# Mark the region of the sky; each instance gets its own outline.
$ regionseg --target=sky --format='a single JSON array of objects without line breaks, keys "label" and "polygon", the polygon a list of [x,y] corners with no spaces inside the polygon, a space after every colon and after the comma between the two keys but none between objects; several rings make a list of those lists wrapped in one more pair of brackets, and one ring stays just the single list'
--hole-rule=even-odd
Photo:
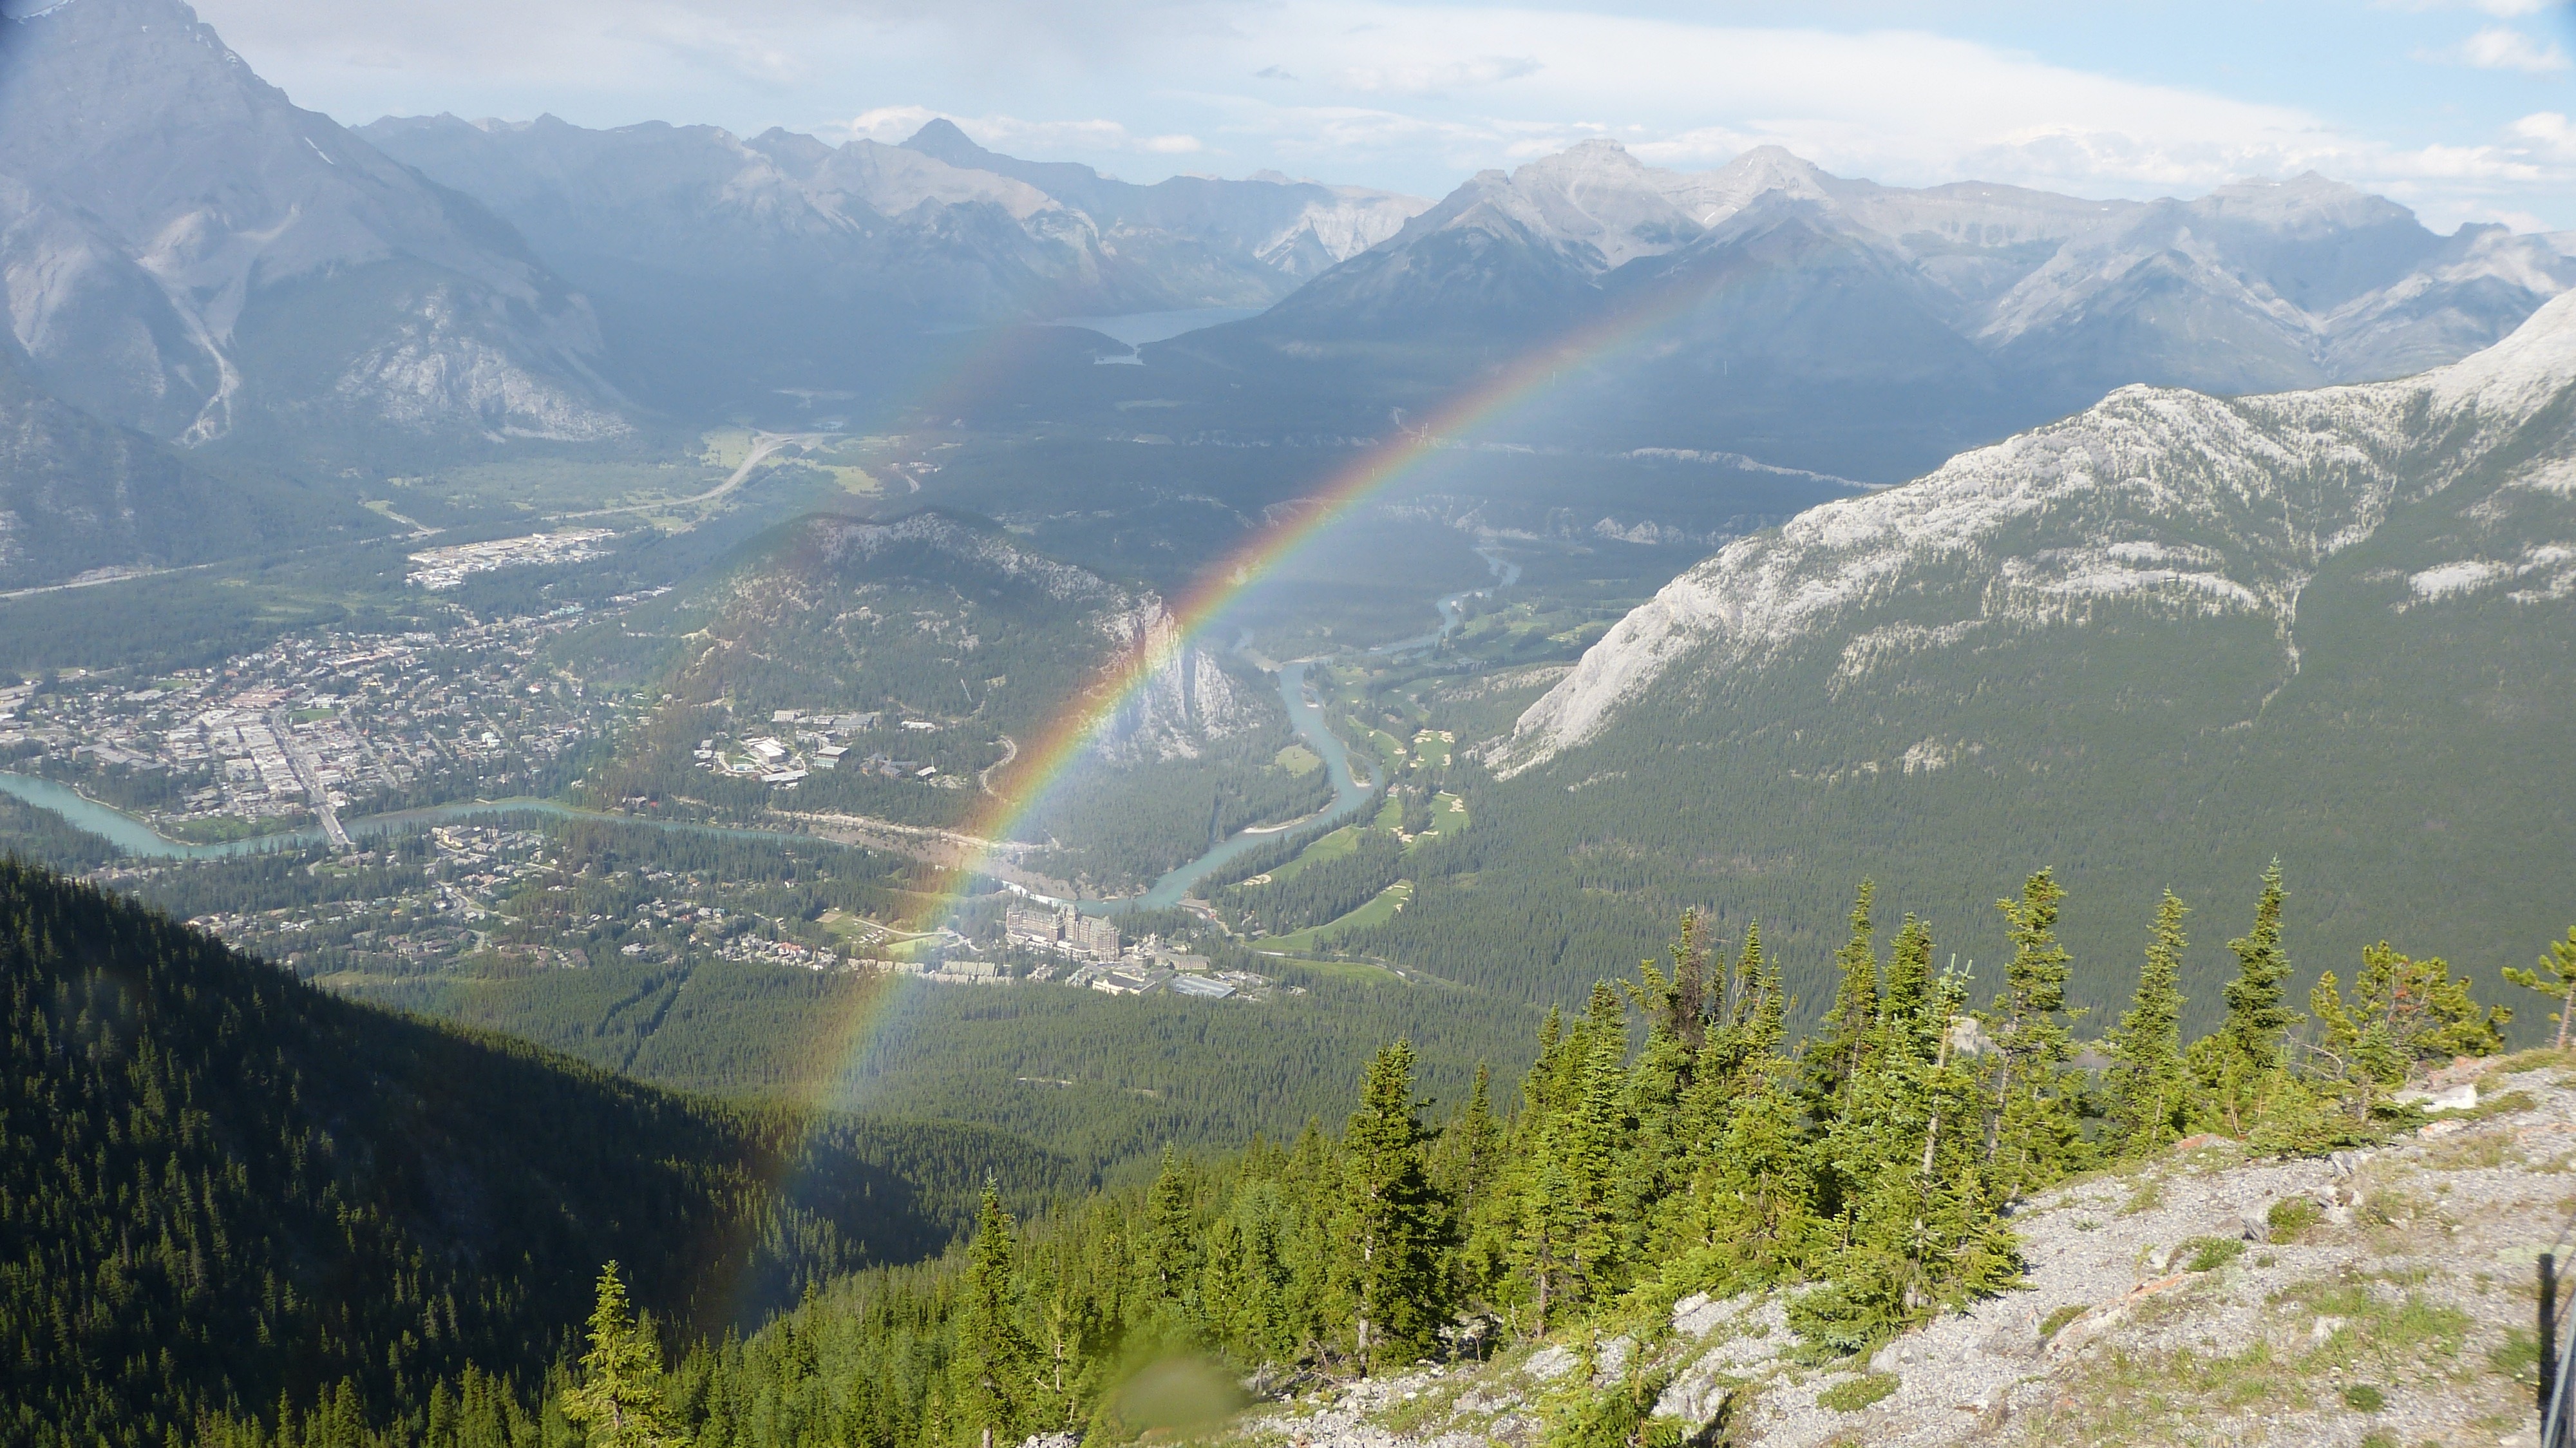
[{"label": "sky", "polygon": [[391,113],[563,119],[600,128],[655,120],[894,141],[942,115],[991,148],[1026,157],[1080,161],[1129,180],[1265,171],[1437,197],[1481,168],[1508,168],[1590,137],[1615,137],[1650,164],[1704,170],[1756,144],[1778,143],[1838,174],[1909,186],[1975,178],[2097,197],[2193,196],[2240,177],[2319,171],[2402,201],[2444,232],[2464,221],[2501,221],[2521,229],[2576,229],[2576,7],[2553,0],[2195,0],[2136,4],[1819,0],[1797,6],[1614,0],[1526,6],[1392,3],[1388,0],[427,0],[195,0],[202,18],[297,102],[353,124]]}]

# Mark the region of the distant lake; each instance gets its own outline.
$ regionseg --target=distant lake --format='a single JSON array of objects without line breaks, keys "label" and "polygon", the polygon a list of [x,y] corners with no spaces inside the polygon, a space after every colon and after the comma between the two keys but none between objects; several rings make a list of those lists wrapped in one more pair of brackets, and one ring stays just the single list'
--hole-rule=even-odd
[{"label": "distant lake", "polygon": [[1137,313],[1114,316],[1065,317],[1056,320],[1055,325],[1078,327],[1098,332],[1133,348],[1195,331],[1257,316],[1267,309],[1220,307]]}]

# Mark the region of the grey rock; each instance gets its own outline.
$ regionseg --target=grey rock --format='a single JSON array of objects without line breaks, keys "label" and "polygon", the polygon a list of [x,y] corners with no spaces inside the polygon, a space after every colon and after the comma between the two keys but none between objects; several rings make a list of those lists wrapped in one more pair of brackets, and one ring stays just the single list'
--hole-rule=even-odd
[{"label": "grey rock", "polygon": [[1578,1356],[1573,1350],[1562,1345],[1551,1345],[1532,1353],[1523,1365],[1523,1370],[1533,1378],[1541,1382],[1553,1382],[1577,1366]]},{"label": "grey rock", "polygon": [[2474,1110],[2478,1104],[2478,1090],[2474,1082],[2465,1082],[2439,1091],[2420,1087],[2405,1089],[2393,1094],[2390,1099],[2396,1104],[2417,1106],[2429,1113]]}]

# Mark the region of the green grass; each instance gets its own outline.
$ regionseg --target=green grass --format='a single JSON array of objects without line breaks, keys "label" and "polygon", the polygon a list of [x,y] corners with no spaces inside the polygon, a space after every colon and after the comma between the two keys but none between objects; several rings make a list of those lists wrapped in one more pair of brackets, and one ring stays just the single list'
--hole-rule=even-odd
[{"label": "green grass", "polygon": [[1311,955],[1302,955],[1290,950],[1272,948],[1291,937],[1281,937],[1279,941],[1266,940],[1257,943],[1265,957],[1292,963],[1339,982],[1384,985],[1395,979],[1385,968],[1363,961],[1333,960]]},{"label": "green grass", "polygon": [[1292,879],[1308,866],[1348,855],[1357,848],[1361,827],[1345,826],[1318,839],[1288,862],[1269,874],[1272,882]]},{"label": "green grass", "polygon": [[2267,1213],[2270,1240],[2277,1243],[2290,1243],[2298,1241],[2322,1219],[2322,1212],[2314,1202],[2304,1197],[2290,1197],[2274,1204]]},{"label": "green grass", "polygon": [[417,490],[453,507],[488,510],[504,503],[524,505],[538,512],[575,511],[600,507],[632,505],[693,496],[716,486],[730,474],[730,465],[721,471],[693,461],[603,461],[534,456],[453,467],[420,484]]},{"label": "green grass", "polygon": [[1440,839],[1453,837],[1468,827],[1468,817],[1464,802],[1453,794],[1441,792],[1433,798],[1430,824],[1407,848],[1408,855]]},{"label": "green grass", "polygon": [[1292,744],[1280,750],[1274,758],[1274,764],[1297,776],[1302,777],[1322,767],[1324,762],[1320,757],[1300,744]]},{"label": "green grass", "polygon": [[1894,1394],[1901,1384],[1898,1375],[1885,1373],[1867,1373],[1835,1384],[1818,1393],[1817,1405],[1836,1412],[1848,1413],[1861,1411]]},{"label": "green grass", "polygon": [[2188,1254],[2184,1262],[2185,1271],[2207,1272],[2216,1270],[2232,1262],[2244,1252],[2245,1244],[2241,1239],[2211,1236],[2196,1238],[2185,1244]]},{"label": "green grass", "polygon": [[1373,726],[1363,726],[1369,746],[1378,756],[1389,774],[1401,772],[1407,761],[1407,752],[1401,742],[1384,730]]},{"label": "green grass", "polygon": [[1304,951],[1324,948],[1332,936],[1351,929],[1381,924],[1395,916],[1412,897],[1414,887],[1410,881],[1399,880],[1362,905],[1335,920],[1263,942],[1265,947],[1289,951]]}]

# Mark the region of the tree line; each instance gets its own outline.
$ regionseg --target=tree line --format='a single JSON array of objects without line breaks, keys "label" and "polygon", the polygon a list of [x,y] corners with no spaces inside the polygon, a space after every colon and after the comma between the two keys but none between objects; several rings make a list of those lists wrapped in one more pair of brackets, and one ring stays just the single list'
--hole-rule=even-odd
[{"label": "tree line", "polygon": [[[2390,1090],[2428,1064],[2500,1049],[2506,1010],[2480,1008],[2444,962],[2373,946],[2348,987],[2329,974],[2294,1007],[2277,866],[2264,876],[2216,1031],[2186,1044],[2180,1031],[2186,908],[2168,893],[2152,922],[2129,1006],[2102,1044],[2107,1066],[2078,1067],[2057,924],[2064,891],[2045,869],[1999,904],[2012,949],[1995,982],[1940,957],[1926,923],[1909,915],[1884,939],[1867,883],[1850,910],[1831,1004],[1808,1039],[1788,1040],[1793,1004],[1756,924],[1722,950],[1697,916],[1628,983],[1597,983],[1579,1015],[1550,1014],[1513,1102],[1499,1104],[1487,1075],[1436,1125],[1416,1093],[1414,1048],[1399,1039],[1374,1056],[1346,1121],[1205,1163],[1167,1152],[1151,1183],[1059,1204],[1024,1225],[988,1190],[972,1238],[931,1266],[862,1273],[837,1283],[751,1337],[689,1348],[666,1366],[657,1334],[630,1314],[614,1270],[602,1279],[586,1355],[522,1421],[531,1443],[546,1423],[576,1442],[741,1448],[830,1443],[979,1447],[1072,1428],[1122,1439],[1147,1426],[1130,1385],[1140,1372],[1209,1362],[1212,1378],[1366,1375],[1610,1318],[1654,1321],[1686,1294],[1790,1288],[1790,1326],[1816,1355],[1855,1354],[1936,1313],[2012,1287],[2023,1267],[2007,1208],[2073,1172],[2162,1153],[2193,1132],[2221,1132],[2258,1151],[2300,1154],[2374,1139],[2414,1118]],[[2576,981],[2576,929],[2519,981],[2565,1004]],[[1628,1382],[1583,1411],[1642,1418],[1655,1392]]]}]

